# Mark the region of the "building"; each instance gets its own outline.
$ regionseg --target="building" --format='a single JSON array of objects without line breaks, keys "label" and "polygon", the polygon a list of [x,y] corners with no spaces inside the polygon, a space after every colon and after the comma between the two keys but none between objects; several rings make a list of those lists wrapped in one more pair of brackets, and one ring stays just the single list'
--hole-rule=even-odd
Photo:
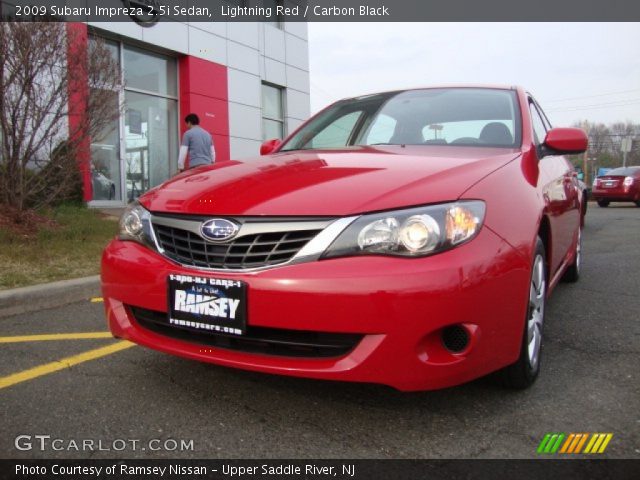
[{"label": "building", "polygon": [[108,23],[69,23],[66,28],[73,29],[89,42],[94,37],[103,37],[120,63],[125,81],[122,91],[114,92],[114,101],[124,105],[123,114],[105,138],[91,140],[80,160],[91,164],[90,169],[84,169],[84,196],[89,205],[99,207],[123,205],[176,173],[180,138],[184,130],[183,117],[191,111],[199,115],[202,127],[213,134],[218,162],[257,155],[263,139],[283,137],[296,128],[310,115],[308,41],[306,23],[261,22],[243,23],[182,23],[170,21],[143,26],[133,21]]}]

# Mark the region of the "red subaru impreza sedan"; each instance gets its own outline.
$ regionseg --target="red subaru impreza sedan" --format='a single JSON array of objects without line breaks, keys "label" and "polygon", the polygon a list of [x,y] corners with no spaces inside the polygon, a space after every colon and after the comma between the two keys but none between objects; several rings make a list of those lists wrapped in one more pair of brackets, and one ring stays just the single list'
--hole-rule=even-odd
[{"label": "red subaru impreza sedan", "polygon": [[381,93],[338,101],[309,120],[286,140],[263,143],[262,157],[195,168],[148,192],[126,210],[120,222],[120,235],[107,246],[102,260],[102,284],[108,322],[113,335],[160,351],[196,360],[262,372],[325,379],[386,384],[404,391],[434,389],[455,385],[500,370],[507,384],[519,388],[527,387],[538,377],[546,299],[561,277],[576,281],[580,270],[583,197],[571,164],[561,155],[585,151],[588,137],[579,129],[552,128],[538,104],[524,89],[512,87],[441,87]]}]

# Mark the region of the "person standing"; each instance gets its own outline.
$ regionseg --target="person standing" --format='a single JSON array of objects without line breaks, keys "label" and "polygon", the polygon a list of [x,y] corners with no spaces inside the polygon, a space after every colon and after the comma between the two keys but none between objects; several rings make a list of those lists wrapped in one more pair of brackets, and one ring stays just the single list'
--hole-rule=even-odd
[{"label": "person standing", "polygon": [[189,155],[189,168],[213,164],[215,161],[215,149],[211,134],[199,126],[199,118],[195,113],[190,113],[184,119],[188,130],[183,135],[179,154],[178,167],[179,172],[184,171],[187,154]]}]

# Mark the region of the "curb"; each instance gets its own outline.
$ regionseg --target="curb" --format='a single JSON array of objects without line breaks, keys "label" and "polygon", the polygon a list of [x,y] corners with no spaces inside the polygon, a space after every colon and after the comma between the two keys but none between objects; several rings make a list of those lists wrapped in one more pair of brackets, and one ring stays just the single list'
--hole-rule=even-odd
[{"label": "curb", "polygon": [[0,291],[0,318],[51,308],[62,306],[100,295],[100,275],[60,281],[50,283]]}]

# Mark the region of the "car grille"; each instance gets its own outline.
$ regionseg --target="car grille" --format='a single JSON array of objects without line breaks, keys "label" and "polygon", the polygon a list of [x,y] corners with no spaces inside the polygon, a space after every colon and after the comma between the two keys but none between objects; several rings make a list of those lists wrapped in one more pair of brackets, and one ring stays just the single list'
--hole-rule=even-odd
[{"label": "car grille", "polygon": [[221,269],[240,269],[257,268],[285,263],[292,259],[305,245],[321,231],[317,229],[263,233],[240,236],[225,244],[214,244],[207,242],[200,236],[190,231],[166,225],[154,224],[153,226],[157,240],[165,255],[181,264],[198,267]]},{"label": "car grille", "polygon": [[244,352],[289,357],[321,358],[336,357],[349,353],[362,339],[364,335],[358,334],[316,332],[248,326],[245,335],[240,336],[228,335],[215,332],[195,330],[185,327],[181,327],[168,324],[166,313],[129,306],[128,308],[138,324],[147,329],[166,336],[193,343]]}]

